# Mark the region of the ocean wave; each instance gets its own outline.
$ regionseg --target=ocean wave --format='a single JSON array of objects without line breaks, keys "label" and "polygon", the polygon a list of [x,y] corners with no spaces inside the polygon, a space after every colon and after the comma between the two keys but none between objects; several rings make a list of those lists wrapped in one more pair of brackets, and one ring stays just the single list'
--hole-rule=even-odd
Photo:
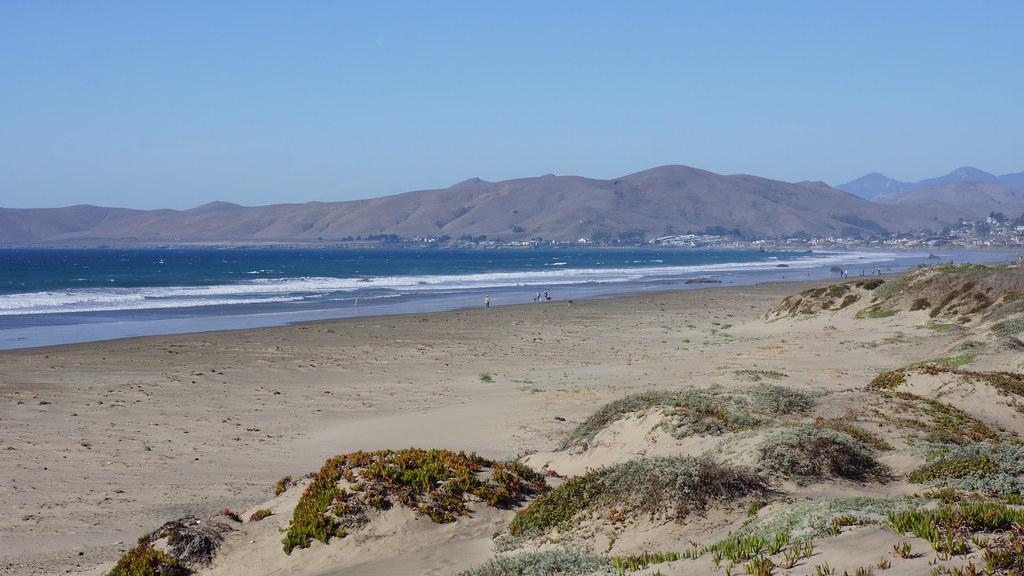
[{"label": "ocean wave", "polygon": [[[521,286],[549,286],[594,283],[614,283],[684,277],[695,274],[725,273],[776,269],[779,260],[763,260],[754,262],[734,262],[707,264],[621,268],[573,268],[560,266],[561,262],[553,263],[556,269],[537,271],[515,271],[466,274],[340,278],[330,277],[305,277],[250,280],[232,284],[130,288],[74,288],[61,290],[0,295],[0,316],[177,308],[289,302],[295,302],[327,295],[373,291],[386,291],[400,294],[436,291],[454,291]],[[897,254],[870,252],[819,253],[786,261],[790,270],[842,264],[864,264],[895,260]]]}]

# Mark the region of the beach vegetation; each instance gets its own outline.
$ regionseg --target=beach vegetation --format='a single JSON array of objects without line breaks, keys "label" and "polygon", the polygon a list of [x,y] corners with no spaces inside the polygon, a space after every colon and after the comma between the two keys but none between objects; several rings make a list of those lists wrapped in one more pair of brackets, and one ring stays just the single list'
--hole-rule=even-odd
[{"label": "beach vegetation", "polygon": [[498,556],[479,566],[461,573],[460,576],[613,576],[617,574],[610,559],[570,550],[552,550],[539,552],[530,552],[507,556]]},{"label": "beach vegetation", "polygon": [[912,372],[932,375],[946,373],[959,377],[981,377],[998,390],[1015,391],[1020,376],[1007,373],[979,373],[928,365],[882,372],[866,388],[879,396],[879,403],[871,408],[882,422],[923,433],[926,440],[937,443],[968,444],[988,440],[998,442],[1000,435],[984,423],[960,409],[940,401],[897,390],[907,382],[907,375]]},{"label": "beach vegetation", "polygon": [[680,554],[673,552],[645,552],[637,554],[633,554],[621,556],[615,556],[611,558],[612,564],[617,573],[622,574],[642,570],[650,566],[667,562],[676,561],[680,559]]},{"label": "beach vegetation", "polygon": [[746,512],[748,517],[752,517],[757,515],[761,509],[768,505],[768,501],[760,499],[756,499],[751,501],[747,508]]},{"label": "beach vegetation", "polygon": [[865,445],[876,450],[883,451],[887,451],[892,450],[892,446],[889,442],[879,435],[869,431],[845,419],[817,417],[813,423],[814,427],[831,429],[846,434]]},{"label": "beach vegetation", "polygon": [[719,464],[705,458],[681,457],[661,457],[634,460],[599,469],[571,478],[555,489],[536,498],[524,509],[519,511],[507,528],[512,536],[543,533],[550,529],[565,528],[584,513],[600,510],[609,511],[614,510],[636,516],[645,514],[670,518],[680,521],[690,513],[704,511],[713,500],[731,500],[745,496],[763,494],[768,489],[764,479],[753,471],[725,464]]},{"label": "beach vegetation", "polygon": [[950,318],[962,323],[970,322],[978,313],[985,313],[987,318],[999,320],[1021,311],[1022,306],[1017,297],[1024,287],[1024,268],[1018,265],[956,266],[927,266],[886,284],[875,292],[872,304],[879,310],[927,310],[931,318]]},{"label": "beach vegetation", "polygon": [[413,509],[439,523],[452,522],[468,513],[467,501],[472,496],[493,507],[507,508],[520,504],[529,496],[543,492],[548,489],[543,476],[519,462],[497,462],[472,454],[442,450],[409,449],[401,450],[361,451],[338,456],[328,460],[312,480],[296,506],[293,517],[283,541],[285,551],[289,553],[296,547],[307,547],[313,539],[327,543],[332,537],[343,537],[349,528],[364,523],[366,512],[371,509],[386,510],[397,504]]},{"label": "beach vegetation", "polygon": [[770,512],[751,517],[738,529],[722,540],[707,547],[713,559],[717,557],[719,562],[726,560],[735,564],[746,562],[759,555],[777,556],[780,552],[796,561],[811,557],[814,552],[812,538],[840,535],[844,527],[856,525],[877,525],[885,523],[890,513],[914,509],[924,501],[916,498],[889,498],[852,497],[848,498],[818,498],[788,503],[781,503]]},{"label": "beach vegetation", "polygon": [[[944,505],[934,508],[918,508],[897,513],[891,513],[888,518],[888,524],[895,531],[901,534],[911,533],[929,543],[936,552],[940,553],[940,558],[966,554],[971,551],[970,535],[978,531],[990,535],[1003,535],[1008,537],[1003,541],[1011,543],[1017,538],[1024,523],[1024,510],[1013,508],[1001,503],[985,501],[974,501],[950,505]],[[1018,540],[1018,545],[1024,542]]]},{"label": "beach vegetation", "polygon": [[811,426],[802,426],[778,432],[768,437],[759,448],[761,466],[766,472],[803,483],[830,477],[861,481],[866,480],[885,480],[889,474],[887,468],[876,460],[871,450],[861,442],[843,432],[828,428]]},{"label": "beach vegetation", "polygon": [[289,475],[283,477],[276,482],[274,488],[274,495],[278,496],[282,494],[287,491],[292,482],[292,477]]},{"label": "beach vegetation", "polygon": [[826,562],[815,566],[815,576],[833,576],[835,573],[835,569]]},{"label": "beach vegetation", "polygon": [[748,575],[753,576],[770,576],[775,568],[775,565],[769,557],[760,556],[752,559],[746,564],[745,569]]},{"label": "beach vegetation", "polygon": [[262,520],[272,515],[272,510],[265,508],[257,510],[250,515],[249,520],[251,522],[257,522]]},{"label": "beach vegetation", "polygon": [[493,383],[495,378],[489,373],[484,372],[479,374],[479,381],[482,383]]},{"label": "beach vegetation", "polygon": [[783,317],[809,316],[824,312],[835,312],[846,308],[860,301],[863,293],[854,289],[871,292],[884,284],[884,280],[877,278],[855,280],[831,285],[826,287],[811,288],[790,296],[786,298],[769,312],[767,316],[776,318]]},{"label": "beach vegetation", "polygon": [[857,312],[853,317],[857,319],[880,319],[895,316],[898,312],[898,310],[883,307],[878,304],[873,304]]},{"label": "beach vegetation", "polygon": [[735,370],[734,373],[738,378],[743,378],[755,382],[760,382],[764,380],[777,380],[788,377],[786,373],[778,370],[764,369],[742,369],[740,370]]},{"label": "beach vegetation", "polygon": [[788,414],[808,412],[813,406],[813,398],[810,394],[774,384],[760,384],[750,388],[727,392],[716,389],[687,388],[679,390],[651,391],[632,394],[604,405],[573,430],[562,444],[560,448],[585,447],[599,433],[613,423],[632,414],[640,413],[656,408],[662,408],[664,417],[661,427],[677,438],[699,435],[713,435],[754,429],[771,423],[775,417]]},{"label": "beach vegetation", "polygon": [[761,384],[748,390],[752,410],[757,413],[777,416],[793,414],[803,414],[809,412],[814,406],[813,397],[807,393],[783,386],[767,384]]},{"label": "beach vegetation", "polygon": [[192,573],[178,561],[147,542],[141,542],[121,557],[107,576],[186,576]]},{"label": "beach vegetation", "polygon": [[221,515],[235,522],[242,522],[241,516],[236,512],[227,507],[222,509]]},{"label": "beach vegetation", "polygon": [[925,310],[931,307],[930,302],[925,298],[916,298],[911,304],[910,311],[918,311]]},{"label": "beach vegetation", "polygon": [[893,390],[903,385],[906,381],[906,370],[898,369],[900,370],[893,370],[883,371],[870,382],[867,387],[870,390]]},{"label": "beach vegetation", "polygon": [[919,328],[923,328],[931,330],[934,332],[943,333],[955,332],[961,330],[960,324],[953,322],[942,322],[934,320],[930,320],[925,324],[916,326]]},{"label": "beach vegetation", "polygon": [[1017,317],[997,322],[990,327],[990,332],[997,337],[1004,337],[1015,336],[1024,333],[1024,316],[1017,316]]},{"label": "beach vegetation", "polygon": [[945,376],[960,383],[972,383],[990,386],[1002,395],[1010,397],[1010,403],[1022,410],[1017,403],[1024,395],[1024,374],[1004,371],[990,372],[964,370],[953,366],[945,366],[929,363],[880,373],[868,386],[868,390],[879,392],[891,407],[886,413],[914,412],[914,418],[886,417],[909,427],[928,431],[932,440],[962,444],[987,440],[997,440],[1000,436],[986,425],[957,408],[937,401],[896,390],[905,384],[909,375],[914,374],[933,376]]},{"label": "beach vegetation", "polygon": [[[210,565],[226,534],[233,530],[229,522],[222,519],[218,516],[203,522],[193,516],[167,522],[157,529],[140,537],[136,546],[123,555],[108,576],[175,576],[191,574],[193,569]],[[161,540],[165,540],[166,545],[163,550],[153,545]]]},{"label": "beach vegetation", "polygon": [[997,443],[985,441],[971,444],[944,446],[930,454],[925,463],[908,475],[907,479],[911,482],[990,496],[1018,495],[1024,492],[1024,445],[1013,443]]},{"label": "beach vegetation", "polygon": [[978,358],[978,354],[973,352],[965,352],[963,353],[951,356],[939,357],[918,362],[910,365],[910,367],[931,366],[942,368],[957,368],[971,363]]},{"label": "beach vegetation", "polygon": [[913,557],[912,546],[910,542],[905,540],[893,545],[892,550],[893,555],[902,559],[909,559]]}]

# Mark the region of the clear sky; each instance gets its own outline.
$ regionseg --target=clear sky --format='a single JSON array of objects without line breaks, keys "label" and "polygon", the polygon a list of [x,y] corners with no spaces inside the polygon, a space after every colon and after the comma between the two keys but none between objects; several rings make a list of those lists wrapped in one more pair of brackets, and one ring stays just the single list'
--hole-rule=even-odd
[{"label": "clear sky", "polygon": [[685,164],[723,173],[744,172],[791,181],[813,179],[838,184],[875,170],[905,181],[937,176],[965,164],[997,173],[1024,171],[1024,2],[764,1],[650,2],[279,2],[0,0],[0,207],[86,204],[186,208],[216,199],[248,204],[351,199],[449,185],[472,176],[492,180],[552,173],[611,178],[662,164]]}]

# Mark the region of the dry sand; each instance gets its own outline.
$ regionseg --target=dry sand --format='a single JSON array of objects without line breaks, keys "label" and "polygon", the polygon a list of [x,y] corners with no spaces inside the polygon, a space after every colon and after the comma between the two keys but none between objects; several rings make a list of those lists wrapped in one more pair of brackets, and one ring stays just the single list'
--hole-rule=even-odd
[{"label": "dry sand", "polygon": [[[603,403],[632,391],[688,385],[749,383],[737,369],[775,369],[787,373],[786,386],[839,391],[861,387],[879,371],[942,354],[952,337],[919,327],[921,319],[909,316],[857,321],[841,314],[805,320],[764,321],[761,316],[784,296],[817,283],[729,287],[591,301],[563,302],[417,315],[340,320],[278,328],[146,338],[0,353],[0,574],[102,574],[138,536],[167,520],[188,514],[209,515],[227,506],[244,511],[269,498],[277,478],[314,471],[331,455],[360,449],[440,446],[500,458],[553,450],[565,433]],[[499,516],[477,515],[478,535],[470,539],[447,528],[425,528],[419,541],[401,544],[405,549],[352,557],[307,573],[332,574],[452,573],[490,557],[489,531],[508,520],[510,512]],[[1007,357],[985,359],[994,368],[1016,368]],[[397,516],[389,521],[401,525],[420,521]],[[494,382],[481,382],[481,373],[491,374]],[[287,525],[287,517],[273,516],[275,523]]]}]

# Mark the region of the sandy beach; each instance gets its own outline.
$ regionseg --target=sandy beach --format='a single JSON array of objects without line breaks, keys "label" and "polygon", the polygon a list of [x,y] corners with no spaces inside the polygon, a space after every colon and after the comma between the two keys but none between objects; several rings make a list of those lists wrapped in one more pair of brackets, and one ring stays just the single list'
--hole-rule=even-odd
[{"label": "sandy beach", "polygon": [[[0,448],[3,452],[0,502],[0,574],[103,574],[139,536],[176,517],[214,514],[225,507],[244,512],[271,498],[274,481],[288,474],[297,478],[316,469],[331,455],[364,449],[419,447],[473,451],[492,459],[551,452],[574,427],[602,404],[634,391],[717,384],[728,388],[748,385],[750,371],[784,371],[788,387],[836,392],[862,387],[881,371],[943,354],[956,335],[923,328],[922,317],[902,315],[863,322],[838,314],[799,320],[766,320],[763,315],[787,295],[827,282],[713,288],[601,300],[522,305],[429,314],[339,320],[276,328],[134,339],[0,353]],[[477,515],[473,537],[459,536],[446,524],[434,536],[408,540],[405,550],[389,550],[310,572],[326,574],[454,573],[491,558],[490,533],[509,519],[511,511]],[[973,365],[987,369],[1020,369],[1014,354],[990,354]]]}]

